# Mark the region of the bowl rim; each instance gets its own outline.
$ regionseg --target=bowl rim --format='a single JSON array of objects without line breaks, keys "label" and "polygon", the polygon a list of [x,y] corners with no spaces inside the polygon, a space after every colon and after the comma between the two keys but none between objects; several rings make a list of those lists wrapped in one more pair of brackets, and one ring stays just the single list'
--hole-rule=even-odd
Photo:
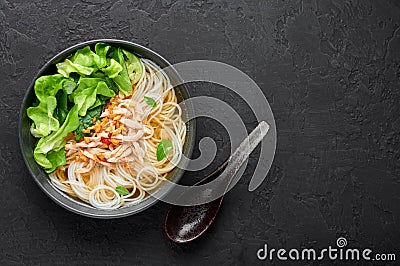
[{"label": "bowl rim", "polygon": [[[57,196],[46,188],[40,181],[31,167],[24,151],[24,145],[22,133],[24,112],[26,112],[26,103],[30,93],[33,90],[36,79],[43,75],[49,67],[50,67],[59,59],[66,56],[80,48],[100,42],[117,45],[123,45],[140,50],[144,53],[152,55],[150,57],[146,57],[137,52],[138,55],[152,60],[156,59],[163,62],[173,73],[176,79],[182,81],[182,79],[171,63],[158,53],[142,45],[129,41],[117,39],[93,39],[75,44],[66,48],[47,60],[34,77],[25,93],[21,104],[18,125],[18,135],[20,150],[22,154],[25,164],[28,169],[31,176],[43,192],[56,203],[62,207],[74,213],[91,218],[108,219],[119,218],[129,216],[143,211],[152,206],[160,200],[156,198],[162,198],[173,188],[161,189],[157,190],[154,194],[160,193],[156,197],[149,196],[143,201],[135,205],[129,205],[118,209],[108,210],[97,209],[72,198],[63,192],[56,189],[47,176],[47,181],[55,192],[64,197]],[[185,140],[184,155],[190,157],[193,151],[195,142],[196,126],[195,121],[192,119],[186,122],[188,133]],[[175,183],[181,179],[185,171],[179,168],[174,168],[172,175]],[[190,98],[190,94],[184,83],[181,82],[182,92],[187,95],[181,95],[184,100]],[[185,106],[188,113],[194,113],[193,106],[190,104]]]}]

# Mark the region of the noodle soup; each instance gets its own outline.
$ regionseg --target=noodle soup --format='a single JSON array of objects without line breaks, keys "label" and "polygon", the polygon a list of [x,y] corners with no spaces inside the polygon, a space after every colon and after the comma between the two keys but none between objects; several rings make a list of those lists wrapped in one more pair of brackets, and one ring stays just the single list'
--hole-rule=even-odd
[{"label": "noodle soup", "polygon": [[182,112],[174,89],[167,74],[163,71],[151,60],[139,57],[123,49],[99,42],[95,46],[94,51],[88,46],[81,49],[57,65],[57,74],[40,77],[36,80],[34,89],[37,100],[34,105],[27,109],[27,115],[32,121],[31,132],[38,140],[35,145],[34,156],[36,161],[49,175],[50,181],[59,191],[99,209],[117,209],[124,205],[137,204],[144,200],[149,193],[156,190],[180,160],[186,137],[186,126],[182,119]]}]

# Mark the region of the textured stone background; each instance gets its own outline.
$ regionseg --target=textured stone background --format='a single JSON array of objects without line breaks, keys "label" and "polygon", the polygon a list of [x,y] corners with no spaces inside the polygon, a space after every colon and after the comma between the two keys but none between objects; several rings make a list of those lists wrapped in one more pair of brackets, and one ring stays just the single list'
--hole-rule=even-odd
[{"label": "textured stone background", "polygon": [[[319,1],[283,1],[279,0],[257,1],[105,1],[93,0],[51,1],[47,0],[17,1],[0,0],[0,78],[1,82],[0,111],[0,202],[0,265],[43,264],[88,264],[143,264],[156,265],[191,264],[205,265],[257,264],[256,251],[265,243],[276,248],[324,247],[334,245],[337,237],[344,236],[352,247],[372,248],[375,252],[395,252],[399,260],[400,230],[400,141],[400,89],[400,4],[399,0]],[[154,49],[172,62],[194,59],[218,60],[235,66],[247,73],[261,86],[271,105],[277,122],[278,142],[275,160],[266,182],[253,193],[247,191],[248,178],[257,157],[252,155],[245,177],[226,198],[221,213],[211,230],[197,241],[187,246],[177,246],[166,238],[162,226],[168,205],[160,203],[138,215],[118,220],[94,220],[70,213],[49,200],[38,188],[25,167],[18,147],[17,130],[19,107],[27,87],[38,70],[48,59],[63,49],[78,42],[103,37],[130,40]],[[191,89],[194,95],[213,95],[233,104],[244,117],[249,128],[255,127],[255,121],[244,104],[228,92],[206,84],[192,84]],[[199,120],[199,136],[213,136],[221,148],[220,160],[228,153],[225,132],[208,120]],[[184,180],[190,180],[194,174],[187,174]]]}]

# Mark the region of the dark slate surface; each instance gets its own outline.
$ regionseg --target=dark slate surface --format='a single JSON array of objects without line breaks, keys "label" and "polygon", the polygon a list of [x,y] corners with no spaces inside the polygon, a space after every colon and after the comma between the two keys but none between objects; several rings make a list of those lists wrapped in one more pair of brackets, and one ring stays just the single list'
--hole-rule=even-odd
[{"label": "dark slate surface", "polygon": [[[67,1],[0,1],[0,78],[1,82],[0,147],[0,265],[40,264],[91,265],[95,264],[204,265],[259,264],[255,252],[265,243],[275,248],[326,247],[335,243],[337,237],[344,236],[352,247],[372,248],[375,252],[395,252],[399,260],[400,230],[400,164],[399,160],[400,104],[400,2],[379,0],[339,1],[189,1],[101,1],[97,0]],[[25,167],[18,147],[17,130],[19,107],[27,87],[38,70],[50,57],[70,45],[96,38],[118,38],[137,42],[157,51],[172,62],[199,59],[219,60],[237,67],[252,77],[262,88],[270,103],[276,117],[278,136],[277,154],[266,182],[253,193],[247,191],[248,178],[258,156],[253,155],[244,178],[227,196],[220,214],[211,230],[199,240],[187,246],[178,246],[167,240],[162,227],[168,204],[160,203],[138,215],[118,220],[94,220],[70,213],[49,200],[37,187]],[[195,84],[190,87],[194,95],[212,95],[228,101],[243,115],[250,130],[256,124],[247,107],[228,92],[206,84]],[[221,149],[220,161],[227,155],[228,145],[223,130],[209,121],[200,119],[198,135],[215,137]],[[184,179],[189,183],[193,175],[188,173]]]}]

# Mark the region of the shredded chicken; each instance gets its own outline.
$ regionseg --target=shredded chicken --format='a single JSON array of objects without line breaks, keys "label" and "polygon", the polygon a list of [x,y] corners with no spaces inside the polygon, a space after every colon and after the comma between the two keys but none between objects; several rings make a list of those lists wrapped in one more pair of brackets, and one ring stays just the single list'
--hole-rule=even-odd
[{"label": "shredded chicken", "polygon": [[[86,136],[77,142],[73,139],[69,140],[65,146],[69,160],[75,157],[76,161],[87,162],[86,166],[76,171],[78,173],[87,173],[97,164],[101,164],[115,170],[117,163],[124,163],[138,160],[138,163],[143,163],[144,148],[140,141],[149,129],[143,126],[144,112],[143,107],[137,104],[133,105],[130,99],[125,99],[120,95],[111,99],[101,114],[99,120],[94,118],[92,122],[95,123],[92,127],[85,129],[84,133],[91,135]],[[143,156],[133,156],[133,154],[139,154]]]}]

